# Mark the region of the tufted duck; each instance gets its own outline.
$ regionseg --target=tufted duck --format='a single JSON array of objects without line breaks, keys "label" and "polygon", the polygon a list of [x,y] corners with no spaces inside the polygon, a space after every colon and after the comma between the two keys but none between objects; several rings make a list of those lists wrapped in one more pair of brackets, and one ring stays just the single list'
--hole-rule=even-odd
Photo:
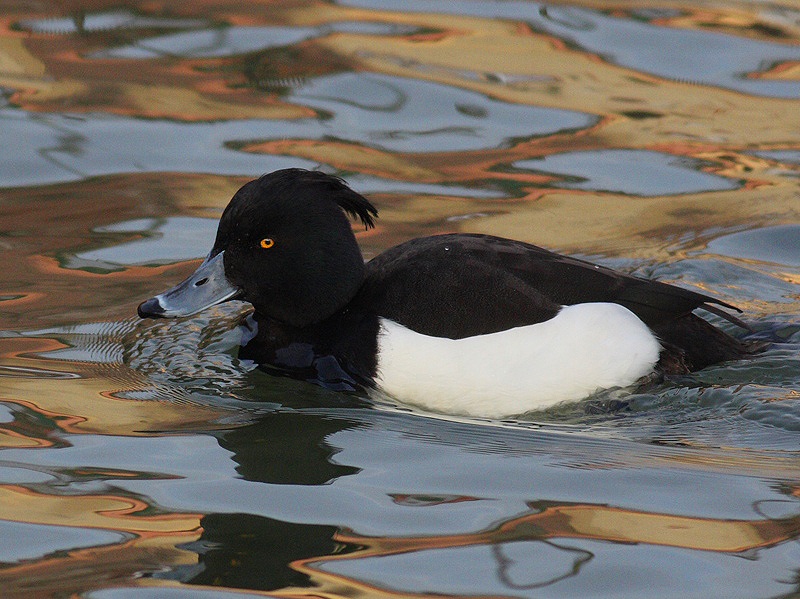
[{"label": "tufted duck", "polygon": [[700,307],[744,328],[743,322],[720,308],[737,309],[710,296],[655,281],[642,279],[514,240],[474,234],[447,234],[411,240],[384,252],[365,264],[345,212],[372,228],[378,210],[340,179],[317,171],[286,168],[245,184],[234,196],[221,217],[213,249],[195,273],[179,285],[140,304],[138,316],[156,318],[187,316],[233,298],[253,304],[255,329],[240,355],[278,372],[339,390],[377,389],[401,401],[435,411],[486,417],[503,417],[586,397],[599,389],[630,386],[656,373],[683,373],[747,355],[753,348],[716,328],[692,312]]}]

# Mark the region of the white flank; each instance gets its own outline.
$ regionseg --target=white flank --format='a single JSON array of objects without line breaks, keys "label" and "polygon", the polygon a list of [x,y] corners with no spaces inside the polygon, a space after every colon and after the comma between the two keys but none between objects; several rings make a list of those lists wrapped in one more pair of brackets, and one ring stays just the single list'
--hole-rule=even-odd
[{"label": "white flank", "polygon": [[494,333],[455,340],[419,334],[389,319],[382,319],[378,343],[378,370],[376,381],[380,389],[398,400],[437,412],[494,418],[510,416],[568,401],[582,399],[599,389],[628,386],[651,372],[659,357],[660,344],[648,327],[627,308],[613,303],[587,303],[563,307],[555,317],[545,322]]}]

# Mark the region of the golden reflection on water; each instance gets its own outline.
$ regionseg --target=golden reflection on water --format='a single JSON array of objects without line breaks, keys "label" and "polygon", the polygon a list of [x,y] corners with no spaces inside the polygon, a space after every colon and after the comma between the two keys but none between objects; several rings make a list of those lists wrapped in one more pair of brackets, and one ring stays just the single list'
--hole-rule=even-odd
[{"label": "golden reflection on water", "polygon": [[582,505],[548,506],[540,511],[504,523],[495,530],[467,535],[372,539],[346,532],[336,535],[339,541],[368,547],[364,551],[339,558],[344,559],[391,555],[395,553],[481,544],[489,544],[530,540],[574,538],[593,539],[624,543],[644,543],[700,550],[735,553],[772,545],[796,538],[800,533],[800,516],[783,520],[739,521],[683,517],[674,515],[645,513],[604,506]]},{"label": "golden reflection on water", "polygon": [[[70,346],[53,339],[41,338],[0,338],[0,379],[1,399],[21,405],[39,414],[56,429],[68,433],[91,433],[129,436],[150,435],[157,431],[190,430],[199,424],[205,430],[217,428],[212,424],[223,412],[211,406],[196,404],[190,396],[182,397],[174,395],[167,401],[137,400],[130,397],[137,392],[146,392],[147,396],[155,395],[152,382],[143,374],[123,364],[82,362],[42,357]],[[19,431],[8,430],[0,423],[0,428],[9,444],[0,446],[47,446],[50,442],[45,438],[23,436]]]},{"label": "golden reflection on water", "polygon": [[126,497],[103,495],[71,496],[39,493],[10,485],[1,485],[0,500],[3,506],[2,519],[7,520],[46,525],[113,530],[126,534],[131,539],[120,543],[70,551],[67,555],[47,557],[43,559],[3,568],[0,572],[0,583],[7,597],[41,597],[85,592],[87,588],[86,567],[90,565],[95,583],[100,589],[107,585],[102,581],[128,580],[136,577],[139,572],[173,566],[197,563],[197,556],[192,552],[177,548],[181,544],[196,540],[200,533],[200,514],[167,514],[149,515],[143,514],[151,508],[139,500]]}]

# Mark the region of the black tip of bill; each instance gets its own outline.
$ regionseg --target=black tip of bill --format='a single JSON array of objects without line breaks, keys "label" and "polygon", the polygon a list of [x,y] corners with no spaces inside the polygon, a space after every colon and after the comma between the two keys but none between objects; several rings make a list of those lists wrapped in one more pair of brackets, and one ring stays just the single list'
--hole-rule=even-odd
[{"label": "black tip of bill", "polygon": [[165,312],[158,299],[155,297],[147,300],[139,305],[137,309],[138,316],[141,318],[162,318]]}]

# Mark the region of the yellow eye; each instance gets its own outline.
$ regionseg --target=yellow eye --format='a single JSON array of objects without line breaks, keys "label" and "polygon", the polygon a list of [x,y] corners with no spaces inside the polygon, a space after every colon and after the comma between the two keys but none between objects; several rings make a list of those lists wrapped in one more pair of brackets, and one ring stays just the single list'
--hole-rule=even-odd
[{"label": "yellow eye", "polygon": [[269,238],[265,238],[260,241],[260,247],[265,249],[269,249],[275,245],[275,241],[273,239]]}]

